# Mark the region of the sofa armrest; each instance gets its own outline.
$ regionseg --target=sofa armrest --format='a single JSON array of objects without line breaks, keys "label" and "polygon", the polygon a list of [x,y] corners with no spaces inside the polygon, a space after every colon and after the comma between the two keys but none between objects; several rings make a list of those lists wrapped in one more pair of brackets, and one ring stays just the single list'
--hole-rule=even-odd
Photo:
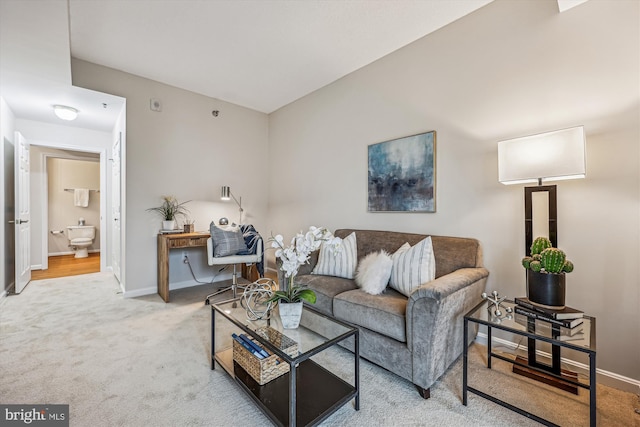
[{"label": "sofa armrest", "polygon": [[478,268],[462,268],[422,285],[411,294],[408,301],[406,313],[407,343],[409,349],[413,354],[413,383],[428,389],[461,354],[463,349],[463,316],[480,301],[489,273],[485,268]]},{"label": "sofa armrest", "polygon": [[[408,304],[421,298],[430,298],[439,301],[483,278],[487,278],[489,274],[488,270],[482,267],[477,268],[465,268],[459,269],[453,272],[435,279],[418,287],[410,296]],[[408,305],[407,311],[410,309]]]}]

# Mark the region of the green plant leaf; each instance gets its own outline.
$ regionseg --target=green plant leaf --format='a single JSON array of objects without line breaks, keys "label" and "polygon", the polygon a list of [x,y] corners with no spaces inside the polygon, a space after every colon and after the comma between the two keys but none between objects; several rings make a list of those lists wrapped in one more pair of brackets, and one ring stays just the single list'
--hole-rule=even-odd
[{"label": "green plant leaf", "polygon": [[316,296],[315,292],[309,289],[304,289],[299,292],[298,297],[300,300],[304,300],[310,303],[311,304],[315,304],[317,299]]}]

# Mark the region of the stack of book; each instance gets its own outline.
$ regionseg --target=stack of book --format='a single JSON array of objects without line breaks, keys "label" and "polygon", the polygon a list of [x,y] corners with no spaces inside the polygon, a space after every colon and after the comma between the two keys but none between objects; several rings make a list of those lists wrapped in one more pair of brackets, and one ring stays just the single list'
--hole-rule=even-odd
[{"label": "stack of book", "polygon": [[247,351],[258,359],[265,359],[271,355],[261,346],[254,341],[250,339],[244,334],[236,335],[238,334],[233,333],[232,336],[235,340],[243,346]]},{"label": "stack of book", "polygon": [[527,297],[519,297],[514,299],[516,305],[514,309],[516,315],[515,321],[524,325],[528,325],[528,319],[540,320],[542,322],[536,322],[536,332],[562,340],[571,340],[582,339],[584,336],[582,329],[584,312],[567,306],[563,309],[550,309],[533,304]]}]

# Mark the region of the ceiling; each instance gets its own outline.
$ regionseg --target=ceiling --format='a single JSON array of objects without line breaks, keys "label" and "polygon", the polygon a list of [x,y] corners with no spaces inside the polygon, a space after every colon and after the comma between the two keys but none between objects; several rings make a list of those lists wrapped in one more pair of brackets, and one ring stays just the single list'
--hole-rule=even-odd
[{"label": "ceiling", "polygon": [[100,1],[70,0],[71,53],[74,57],[120,70],[260,111],[270,113],[434,31],[487,4],[492,0],[396,0],[390,1],[354,0],[323,0],[165,1],[160,4],[155,0],[121,1]]},{"label": "ceiling", "polygon": [[[143,0],[131,1],[109,0],[0,0],[0,92],[18,118],[110,131],[125,100],[119,97],[72,86],[70,58],[74,57],[137,75],[266,113],[272,112],[488,4],[493,0],[242,0]],[[77,121],[63,123],[52,114],[53,104],[71,105],[81,111]],[[558,0],[560,9],[586,0]]]}]

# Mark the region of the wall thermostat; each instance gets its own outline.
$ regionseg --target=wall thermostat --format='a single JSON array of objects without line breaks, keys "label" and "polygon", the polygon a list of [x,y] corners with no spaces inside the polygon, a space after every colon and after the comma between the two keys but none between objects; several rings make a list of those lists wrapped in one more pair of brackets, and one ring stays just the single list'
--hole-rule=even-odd
[{"label": "wall thermostat", "polygon": [[160,100],[159,99],[151,98],[150,101],[150,109],[153,111],[159,112],[162,111],[162,105]]}]

